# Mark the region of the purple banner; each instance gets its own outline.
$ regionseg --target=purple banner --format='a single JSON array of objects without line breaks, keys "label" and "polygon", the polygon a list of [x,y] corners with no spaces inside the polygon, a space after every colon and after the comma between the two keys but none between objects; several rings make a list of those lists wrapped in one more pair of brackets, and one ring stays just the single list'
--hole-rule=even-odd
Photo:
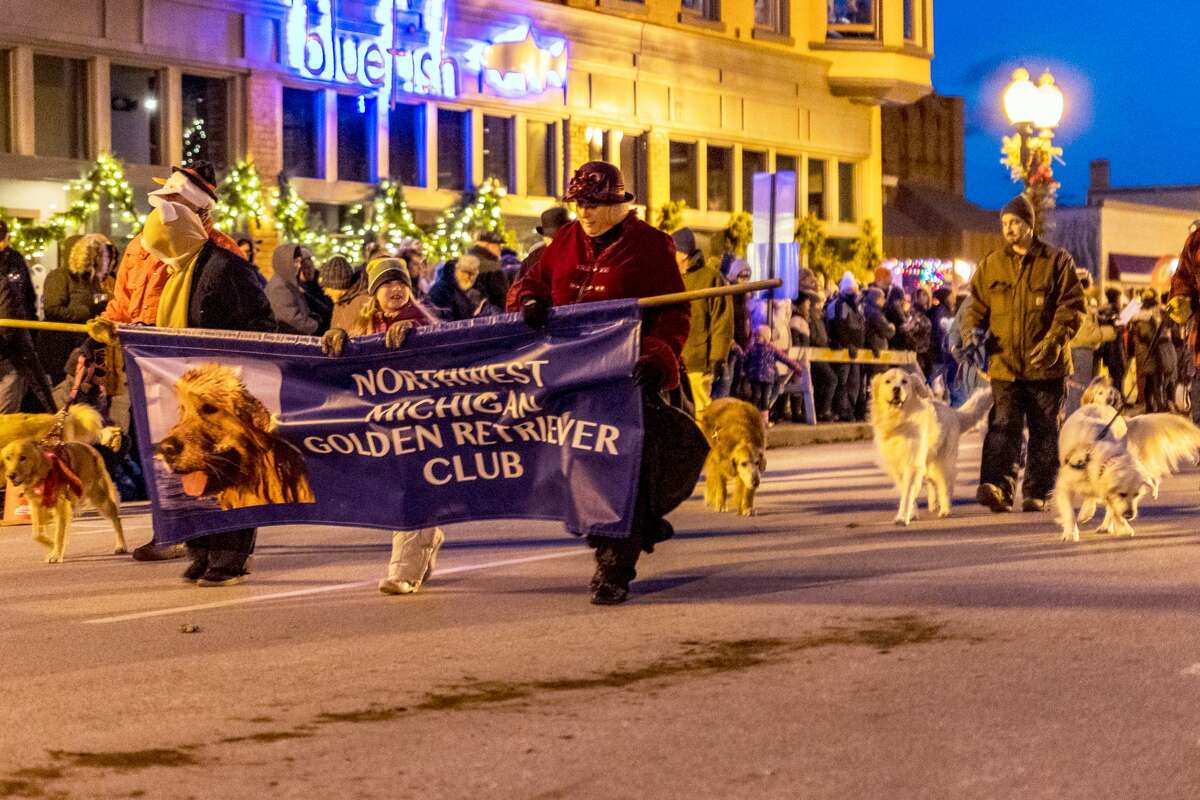
[{"label": "purple banner", "polygon": [[638,354],[639,314],[635,301],[582,304],[554,310],[545,332],[533,332],[514,314],[416,330],[399,350],[386,350],[380,335],[351,340],[341,357],[326,357],[313,337],[146,328],[121,329],[139,445],[150,493],[156,542],[178,542],[208,533],[247,527],[298,523],[405,529],[472,520],[503,519],[560,520],[574,534],[626,535],[630,527],[642,447],[642,405],[631,371]]}]

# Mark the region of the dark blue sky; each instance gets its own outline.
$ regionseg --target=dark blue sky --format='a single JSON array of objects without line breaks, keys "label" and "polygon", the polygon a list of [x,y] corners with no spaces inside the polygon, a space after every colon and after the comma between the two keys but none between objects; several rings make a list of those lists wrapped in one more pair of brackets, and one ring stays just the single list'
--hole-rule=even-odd
[{"label": "dark blue sky", "polygon": [[1000,137],[1011,131],[1002,110],[1001,95],[1014,67],[1025,65],[1035,79],[1048,66],[1066,95],[1066,112],[1056,140],[1064,149],[1065,166],[1057,165],[1060,205],[1082,204],[1086,198],[1089,159],[1109,158],[1114,186],[1200,182],[1200,2],[1196,0],[1041,0],[1035,3],[981,2],[977,0],[936,0],[933,81],[937,93],[966,97],[966,183],[968,198],[986,207],[998,208],[1016,189],[999,163]]}]

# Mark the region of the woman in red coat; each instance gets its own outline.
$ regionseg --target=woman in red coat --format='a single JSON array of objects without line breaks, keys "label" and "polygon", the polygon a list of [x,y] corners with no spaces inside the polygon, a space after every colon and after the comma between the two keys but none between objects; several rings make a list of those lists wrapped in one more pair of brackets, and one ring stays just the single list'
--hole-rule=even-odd
[{"label": "woman in red coat", "polygon": [[[580,218],[562,227],[534,266],[514,285],[508,295],[508,311],[521,311],[527,323],[538,330],[545,325],[551,307],[585,302],[647,297],[684,291],[671,237],[640,220],[630,208],[633,195],[625,191],[620,169],[603,161],[585,163],[573,176],[564,199],[576,202]],[[597,566],[591,585],[593,603],[608,605],[625,602],[641,549],[651,552],[655,544],[670,537],[674,531],[662,517],[682,501],[679,491],[663,492],[659,464],[670,447],[677,456],[698,449],[684,447],[673,435],[689,436],[687,428],[670,426],[672,410],[663,407],[657,392],[678,387],[680,378],[680,354],[689,332],[689,307],[686,302],[644,310],[642,326],[641,353],[634,371],[635,380],[643,387],[647,413],[643,462],[631,535],[627,538],[589,536],[589,545],[595,548]],[[684,469],[673,463],[675,483],[687,485],[691,459],[684,457]],[[703,459],[701,453],[688,492],[698,476]],[[695,424],[686,423],[699,434]]]}]

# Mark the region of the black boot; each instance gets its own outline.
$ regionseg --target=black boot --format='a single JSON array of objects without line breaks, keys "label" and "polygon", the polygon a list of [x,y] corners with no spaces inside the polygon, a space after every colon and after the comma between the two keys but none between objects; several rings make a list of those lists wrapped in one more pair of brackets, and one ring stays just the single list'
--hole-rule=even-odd
[{"label": "black boot", "polygon": [[243,582],[249,571],[246,567],[248,554],[235,551],[219,550],[210,552],[208,560],[208,568],[198,580],[198,585],[204,587],[226,586],[233,585]]},{"label": "black boot", "polygon": [[196,583],[208,571],[209,551],[191,548],[187,548],[187,553],[192,559],[191,563],[182,575],[182,581],[189,583]]},{"label": "black boot", "polygon": [[636,565],[640,552],[640,546],[635,538],[622,539],[603,537],[593,537],[597,567],[591,583],[592,594],[591,603],[599,605],[616,605],[624,602],[628,599],[630,582],[636,577]]}]

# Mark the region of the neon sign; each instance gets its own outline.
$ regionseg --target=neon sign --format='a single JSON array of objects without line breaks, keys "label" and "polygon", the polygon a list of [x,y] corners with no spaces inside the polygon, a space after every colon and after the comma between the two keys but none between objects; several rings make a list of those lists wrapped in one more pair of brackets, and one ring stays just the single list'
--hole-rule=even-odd
[{"label": "neon sign", "polygon": [[[400,94],[453,98],[460,96],[463,67],[479,76],[480,86],[507,97],[538,96],[549,88],[565,88],[567,76],[567,48],[565,40],[537,34],[529,23],[516,26],[484,40],[448,40],[449,20],[448,0],[380,0],[367,19],[346,19],[340,12],[341,0],[297,0],[286,22],[286,65],[296,73],[312,80],[376,89],[394,99]],[[372,3],[355,3],[360,8]]]}]

